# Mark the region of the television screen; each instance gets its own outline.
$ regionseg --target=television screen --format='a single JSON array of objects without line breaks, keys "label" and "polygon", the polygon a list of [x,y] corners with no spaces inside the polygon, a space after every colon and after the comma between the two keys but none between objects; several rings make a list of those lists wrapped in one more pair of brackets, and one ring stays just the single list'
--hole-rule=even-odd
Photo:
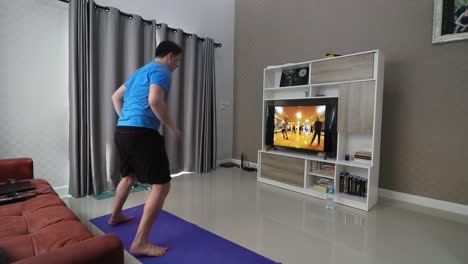
[{"label": "television screen", "polygon": [[326,111],[327,105],[315,105],[311,106],[274,106],[274,127],[273,145],[278,146],[301,149],[320,151],[325,151],[325,139]]}]

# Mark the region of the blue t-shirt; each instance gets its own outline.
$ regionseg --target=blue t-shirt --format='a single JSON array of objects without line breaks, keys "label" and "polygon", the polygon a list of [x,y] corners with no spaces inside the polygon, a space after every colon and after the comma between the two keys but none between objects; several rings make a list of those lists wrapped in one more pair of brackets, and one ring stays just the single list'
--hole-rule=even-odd
[{"label": "blue t-shirt", "polygon": [[171,84],[171,72],[167,67],[156,61],[152,61],[139,69],[131,75],[129,79],[125,82],[126,90],[124,96],[123,104],[117,126],[123,126],[142,127],[156,129],[158,130],[161,122],[153,112],[148,102],[149,90],[151,84],[158,84],[164,91],[164,100],[167,102]]}]

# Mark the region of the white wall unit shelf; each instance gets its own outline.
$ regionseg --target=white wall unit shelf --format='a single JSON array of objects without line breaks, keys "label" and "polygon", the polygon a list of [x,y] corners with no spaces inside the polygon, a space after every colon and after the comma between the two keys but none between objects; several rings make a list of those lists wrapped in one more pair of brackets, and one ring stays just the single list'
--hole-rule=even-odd
[{"label": "white wall unit shelf", "polygon": [[[262,149],[258,151],[258,170],[257,178],[260,182],[323,199],[327,196],[316,183],[319,178],[333,180],[336,189],[335,202],[344,205],[368,211],[377,203],[380,159],[380,150],[382,115],[384,56],[380,50],[370,51],[311,61],[274,66],[270,66],[264,69],[263,95],[263,114]],[[274,104],[274,101],[282,101],[315,99],[338,98],[338,104],[337,141],[336,158],[326,158],[322,156],[289,150],[267,150],[269,146],[265,146],[265,133],[267,105]],[[281,76],[282,70],[309,67],[309,73],[308,84],[288,87],[280,87]],[[366,197],[340,192],[340,175],[344,171],[360,180],[364,180],[367,192]],[[357,151],[366,151],[371,153],[372,161],[359,161],[352,158]],[[317,164],[326,164],[327,171],[316,170]],[[345,160],[345,155],[349,155],[352,160]]]}]

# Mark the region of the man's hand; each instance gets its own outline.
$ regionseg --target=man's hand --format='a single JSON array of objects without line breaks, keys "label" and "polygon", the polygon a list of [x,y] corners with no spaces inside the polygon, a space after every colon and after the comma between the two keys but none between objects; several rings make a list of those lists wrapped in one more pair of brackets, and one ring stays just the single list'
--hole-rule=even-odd
[{"label": "man's hand", "polygon": [[112,96],[112,100],[116,113],[120,116],[122,106],[125,92],[127,88],[125,85],[121,85],[113,94]]},{"label": "man's hand", "polygon": [[178,129],[176,127],[173,131],[172,129],[172,133],[173,133],[176,140],[178,141],[182,141],[183,137],[183,136],[182,132]]},{"label": "man's hand", "polygon": [[177,140],[182,140],[182,134],[178,128],[177,128],[172,120],[169,116],[169,112],[168,107],[164,100],[164,96],[165,92],[159,85],[155,84],[151,84],[148,99],[149,104],[153,112],[158,118],[162,123],[167,128],[172,132]]}]

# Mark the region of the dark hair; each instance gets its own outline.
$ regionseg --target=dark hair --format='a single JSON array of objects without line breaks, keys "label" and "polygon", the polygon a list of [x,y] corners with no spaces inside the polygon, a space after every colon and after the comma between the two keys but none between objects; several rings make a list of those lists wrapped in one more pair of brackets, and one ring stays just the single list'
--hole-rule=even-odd
[{"label": "dark hair", "polygon": [[162,41],[157,47],[155,51],[155,57],[159,58],[163,58],[164,57],[170,53],[173,53],[174,55],[178,55],[182,53],[182,51],[181,47],[172,41]]}]

